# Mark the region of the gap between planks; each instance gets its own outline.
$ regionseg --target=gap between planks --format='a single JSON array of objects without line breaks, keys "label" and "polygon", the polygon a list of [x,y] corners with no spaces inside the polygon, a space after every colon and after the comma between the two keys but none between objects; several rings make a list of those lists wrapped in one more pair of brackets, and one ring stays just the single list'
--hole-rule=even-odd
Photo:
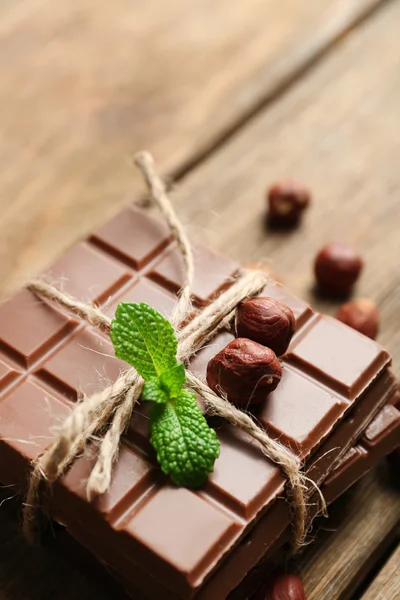
[{"label": "gap between planks", "polygon": [[[374,565],[384,554],[397,535],[396,528],[399,523],[399,495],[393,484],[394,471],[384,461],[375,471],[367,475],[357,484],[333,504],[330,510],[330,519],[326,523],[319,521],[321,530],[316,541],[294,564],[304,582],[307,600],[350,600],[360,584]],[[398,579],[393,585],[400,594],[400,583]],[[396,595],[389,595],[383,600],[396,600]]]},{"label": "gap between planks", "polygon": [[400,546],[399,544],[368,588],[366,592],[362,595],[361,600],[397,600],[400,596]]},{"label": "gap between planks", "polygon": [[372,3],[356,15],[353,21],[349,21],[342,29],[338,28],[337,32],[323,45],[316,44],[314,48],[309,50],[305,55],[300,57],[295,68],[291,64],[291,69],[279,71],[273,74],[269,89],[233,122],[223,130],[211,141],[181,165],[172,171],[170,177],[172,181],[178,182],[230,141],[240,130],[244,128],[261,113],[268,109],[274,103],[279,101],[280,97],[288,91],[326,57],[337,48],[338,44],[342,42],[343,38],[355,30],[389,3],[395,0],[382,0],[377,3]]}]

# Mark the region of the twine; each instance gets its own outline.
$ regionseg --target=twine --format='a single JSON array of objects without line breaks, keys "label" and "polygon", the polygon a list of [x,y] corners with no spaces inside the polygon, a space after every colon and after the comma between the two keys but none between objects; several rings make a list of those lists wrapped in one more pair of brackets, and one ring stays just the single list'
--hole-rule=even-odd
[{"label": "twine", "polygon": [[26,287],[31,291],[47,299],[55,301],[62,306],[70,310],[93,326],[108,334],[110,333],[111,319],[105,315],[95,306],[90,304],[86,304],[77,300],[69,294],[60,291],[55,287],[49,283],[43,280],[38,279],[33,281]]},{"label": "twine", "polygon": [[[106,492],[110,487],[113,464],[117,457],[121,437],[131,418],[133,408],[140,396],[144,382],[134,369],[128,369],[113,383],[90,397],[85,397],[75,407],[61,426],[57,438],[35,463],[30,477],[26,501],[23,512],[23,533],[30,542],[37,542],[36,516],[41,489],[45,483],[57,480],[87,444],[94,435],[105,431],[99,450],[97,461],[88,479],[86,492],[89,499]],[[167,196],[164,184],[156,174],[152,158],[148,153],[142,152],[135,157],[135,164],[142,173],[149,188],[152,199],[159,208],[175,239],[183,258],[185,269],[185,280],[178,302],[171,319],[178,335],[178,359],[184,362],[199,350],[222,328],[230,322],[237,306],[242,301],[259,293],[270,280],[268,274],[261,270],[247,270],[224,292],[180,330],[180,325],[191,309],[191,292],[194,276],[193,255],[188,238]],[[209,386],[187,370],[187,382],[190,389],[203,398],[208,411],[223,418],[249,435],[259,443],[265,455],[280,467],[287,479],[293,527],[292,548],[295,552],[303,545],[306,534],[307,510],[305,496],[307,482],[316,485],[301,472],[299,460],[291,451],[268,435],[251,417],[214,393]],[[95,327],[107,333],[110,329],[110,319],[94,306],[80,302],[46,282],[34,281],[28,286],[30,290],[42,297],[56,302],[79,316]],[[320,493],[323,508],[325,503]]]}]

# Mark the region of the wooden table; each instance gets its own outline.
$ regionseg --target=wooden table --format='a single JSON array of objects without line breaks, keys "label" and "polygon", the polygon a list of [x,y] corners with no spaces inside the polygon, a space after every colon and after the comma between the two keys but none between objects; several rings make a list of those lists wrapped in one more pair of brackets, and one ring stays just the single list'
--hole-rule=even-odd
[{"label": "wooden table", "polygon": [[[130,154],[144,146],[153,152],[166,177],[175,184],[173,201],[192,234],[244,263],[268,259],[283,276],[288,286],[326,312],[334,313],[338,305],[314,297],[311,267],[314,254],[326,240],[340,238],[359,248],[367,264],[356,294],[373,298],[381,305],[383,325],[379,340],[392,352],[397,373],[400,365],[400,167],[400,1],[368,0],[191,0],[117,0],[108,3],[101,0],[16,0],[0,3],[0,85],[1,155],[0,192],[0,293],[3,298],[51,263],[69,246],[142,193],[141,183],[130,167]],[[382,466],[337,502],[321,536],[293,565],[302,574],[309,600],[393,600],[400,597],[400,555],[397,532],[400,501],[390,473]],[[9,600],[84,599],[114,597],[95,581],[85,577],[50,550],[29,550],[17,536],[15,523],[3,508],[0,512],[0,598]],[[266,232],[264,222],[266,186],[283,176],[297,177],[313,189],[314,201],[301,227],[289,233]]]}]

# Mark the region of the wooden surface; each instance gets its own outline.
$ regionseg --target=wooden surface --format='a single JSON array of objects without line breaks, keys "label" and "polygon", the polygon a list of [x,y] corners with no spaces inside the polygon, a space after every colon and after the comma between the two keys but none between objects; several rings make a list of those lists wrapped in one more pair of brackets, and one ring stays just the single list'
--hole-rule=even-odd
[{"label": "wooden surface", "polygon": [[117,0],[110,2],[95,0],[20,0],[0,3],[0,154],[2,166],[0,177],[0,257],[0,296],[5,294],[68,247],[74,238],[88,233],[131,197],[136,188],[128,158],[137,149],[149,147],[165,171],[183,172],[255,110],[291,81],[356,23],[384,2],[377,0],[229,0]]},{"label": "wooden surface", "polygon": [[[180,215],[194,235],[242,262],[271,261],[289,287],[329,313],[338,309],[336,304],[314,296],[311,261],[319,247],[329,239],[342,238],[360,249],[367,264],[356,293],[374,298],[381,306],[383,323],[380,340],[393,353],[395,372],[400,373],[400,164],[400,1],[358,0],[253,0],[243,1],[179,0],[139,2],[124,0],[114,2],[23,0],[0,3],[0,107],[2,168],[0,172],[0,295],[5,295],[30,276],[46,267],[67,247],[121,207],[142,191],[128,163],[128,155],[144,146],[153,151],[165,174],[179,178],[173,197]],[[390,470],[379,468],[333,507],[331,521],[322,524],[327,531],[294,564],[304,578],[309,600],[394,600],[400,596],[396,532],[400,503]],[[0,503],[0,600],[23,600],[115,598],[100,582],[82,575],[51,550],[32,551],[18,539],[16,522]],[[311,186],[315,199],[300,228],[284,233],[265,229],[265,187],[282,176],[294,176]]]},{"label": "wooden surface", "polygon": [[[399,490],[393,486],[393,471],[383,465],[372,474],[367,475],[362,481],[335,503],[329,511],[330,515],[329,521],[320,520],[317,540],[302,556],[295,560],[293,566],[299,573],[303,581],[308,600],[343,600],[357,596],[356,591],[379,559],[387,554],[398,533],[396,529],[399,519]],[[400,582],[393,581],[393,589],[400,593]],[[396,595],[389,596],[384,600],[395,599]]]},{"label": "wooden surface", "polygon": [[385,600],[388,598],[395,598],[399,591],[398,588],[398,582],[400,574],[400,546],[398,546],[389,559],[376,578],[371,584],[366,593],[362,596],[362,600]]},{"label": "wooden surface", "polygon": [[[355,294],[375,299],[382,308],[383,329],[379,339],[393,353],[395,370],[400,374],[400,270],[399,266],[400,246],[400,172],[398,162],[400,146],[400,45],[398,35],[400,16],[400,2],[392,2],[342,41],[340,45],[267,110],[263,111],[221,148],[185,178],[175,194],[178,209],[197,236],[204,236],[210,244],[245,262],[261,259],[270,260],[292,290],[327,312],[337,311],[337,304],[323,301],[314,294],[312,266],[316,252],[326,241],[338,239],[352,243],[365,258],[366,267]],[[299,228],[287,233],[267,231],[264,224],[266,186],[272,181],[287,176],[293,176],[309,184],[314,194],[313,205]]]}]

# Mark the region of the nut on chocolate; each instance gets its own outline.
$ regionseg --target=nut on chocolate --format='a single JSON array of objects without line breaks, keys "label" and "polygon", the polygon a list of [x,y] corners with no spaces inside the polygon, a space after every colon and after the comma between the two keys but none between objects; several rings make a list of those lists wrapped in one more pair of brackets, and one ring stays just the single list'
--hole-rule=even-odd
[{"label": "nut on chocolate", "polygon": [[238,336],[248,338],[272,349],[277,356],[281,356],[286,352],[295,329],[295,318],[292,310],[285,304],[273,298],[265,297],[257,297],[246,301],[241,304],[236,311],[235,330]]},{"label": "nut on chocolate", "polygon": [[282,367],[273,350],[247,338],[237,338],[230,343],[209,361],[207,368],[207,383],[217,394],[224,393],[229,401],[238,406],[246,407],[260,404],[270,392],[276,388],[282,378]]}]

